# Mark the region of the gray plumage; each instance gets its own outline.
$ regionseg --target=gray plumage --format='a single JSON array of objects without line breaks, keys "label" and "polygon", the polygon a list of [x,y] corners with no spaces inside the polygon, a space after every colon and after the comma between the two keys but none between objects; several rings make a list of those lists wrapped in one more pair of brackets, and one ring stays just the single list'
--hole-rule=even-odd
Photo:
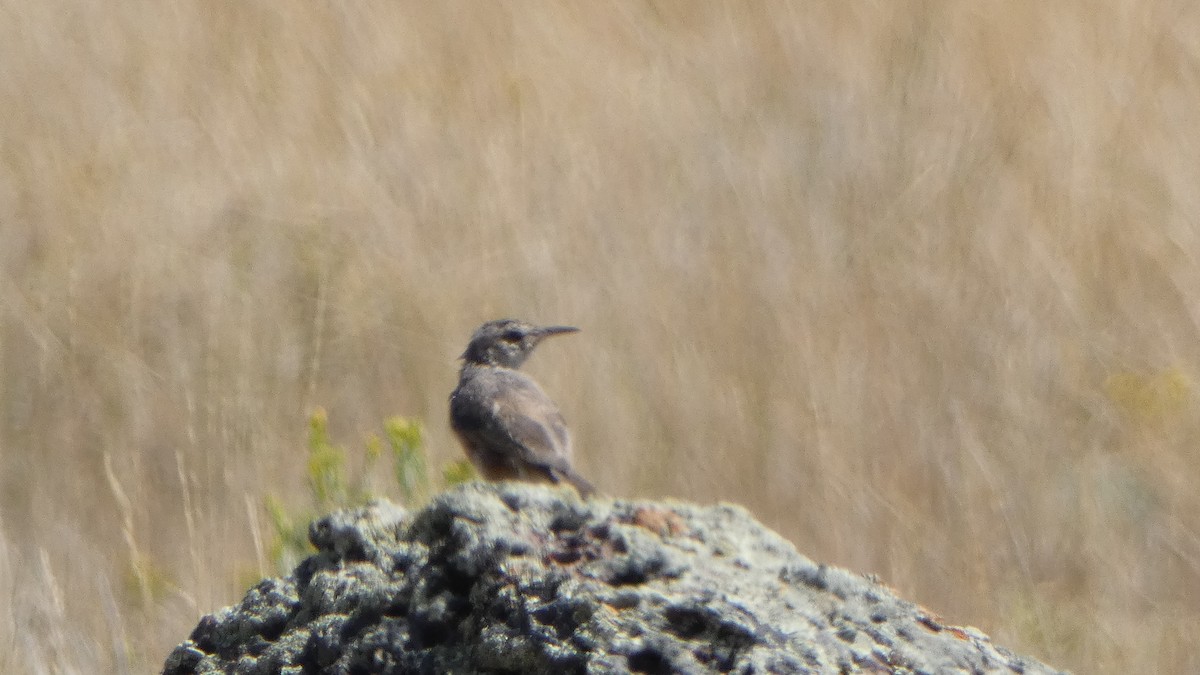
[{"label": "gray plumage", "polygon": [[571,467],[572,451],[570,436],[561,412],[534,380],[518,370],[538,344],[546,337],[575,332],[577,328],[562,326],[541,327],[511,319],[487,322],[475,332],[462,356],[463,362],[458,385],[450,398],[450,421],[469,458],[482,475],[489,480],[521,480],[571,483],[584,497],[593,494],[594,488]]}]

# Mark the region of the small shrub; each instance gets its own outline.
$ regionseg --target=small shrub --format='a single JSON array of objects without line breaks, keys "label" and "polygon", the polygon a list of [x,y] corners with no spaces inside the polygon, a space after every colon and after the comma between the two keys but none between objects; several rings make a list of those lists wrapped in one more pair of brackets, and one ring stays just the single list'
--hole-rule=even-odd
[{"label": "small shrub", "polygon": [[[396,416],[385,421],[383,438],[373,434],[364,440],[361,468],[353,472],[348,466],[349,454],[345,448],[333,442],[328,432],[328,414],[320,407],[310,417],[307,447],[306,479],[310,500],[310,506],[291,512],[276,495],[267,495],[264,505],[275,533],[267,548],[267,553],[281,573],[291,569],[302,559],[313,552],[307,535],[309,522],[328,511],[362,506],[379,496],[371,487],[376,465],[384,455],[385,445],[390,454],[399,500],[407,506],[415,506],[428,499],[432,491],[425,446],[423,425],[417,420]],[[463,460],[451,463],[442,470],[443,485],[450,486],[470,480],[475,475],[468,462]]]}]

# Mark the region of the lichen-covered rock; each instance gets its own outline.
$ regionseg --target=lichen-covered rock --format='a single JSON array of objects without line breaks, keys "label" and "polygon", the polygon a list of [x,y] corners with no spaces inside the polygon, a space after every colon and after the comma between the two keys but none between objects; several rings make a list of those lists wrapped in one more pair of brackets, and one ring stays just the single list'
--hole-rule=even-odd
[{"label": "lichen-covered rock", "polygon": [[953,627],[863,576],[812,562],[737,506],[702,507],[678,502],[582,501],[568,490],[536,485],[471,483],[441,496],[412,515],[386,502],[329,516],[311,525],[310,537],[319,550],[285,579],[264,579],[238,605],[204,617],[189,638],[168,657],[164,673],[658,673],[991,672],[1042,673],[1054,670],[1001,648],[975,629]]}]

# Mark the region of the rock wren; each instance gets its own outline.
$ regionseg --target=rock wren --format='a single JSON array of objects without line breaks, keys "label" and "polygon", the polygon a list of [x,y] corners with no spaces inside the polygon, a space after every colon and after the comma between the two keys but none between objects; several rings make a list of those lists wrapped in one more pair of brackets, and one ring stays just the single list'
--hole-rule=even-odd
[{"label": "rock wren", "polygon": [[541,327],[511,319],[486,322],[473,335],[464,353],[458,386],[450,397],[450,421],[470,460],[482,475],[489,480],[547,481],[553,483],[568,482],[585,498],[594,492],[593,486],[575,472],[571,465],[572,449],[568,430],[561,412],[535,381],[517,370],[545,337],[576,332],[577,328],[562,326]]}]

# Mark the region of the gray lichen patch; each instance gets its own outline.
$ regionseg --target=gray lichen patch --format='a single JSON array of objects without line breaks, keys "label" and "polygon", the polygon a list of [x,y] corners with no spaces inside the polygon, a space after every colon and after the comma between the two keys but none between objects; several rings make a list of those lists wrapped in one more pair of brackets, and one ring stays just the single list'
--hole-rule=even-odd
[{"label": "gray lichen patch", "polygon": [[737,506],[704,507],[680,502],[582,501],[570,489],[518,484],[470,484],[442,495],[412,514],[387,503],[333,514],[312,524],[309,535],[318,551],[284,579],[266,579],[250,590],[240,605],[210,614],[168,658],[164,673],[665,673],[984,672],[1043,673],[1054,670],[998,646],[979,631],[950,626],[868,578],[812,562]]}]

